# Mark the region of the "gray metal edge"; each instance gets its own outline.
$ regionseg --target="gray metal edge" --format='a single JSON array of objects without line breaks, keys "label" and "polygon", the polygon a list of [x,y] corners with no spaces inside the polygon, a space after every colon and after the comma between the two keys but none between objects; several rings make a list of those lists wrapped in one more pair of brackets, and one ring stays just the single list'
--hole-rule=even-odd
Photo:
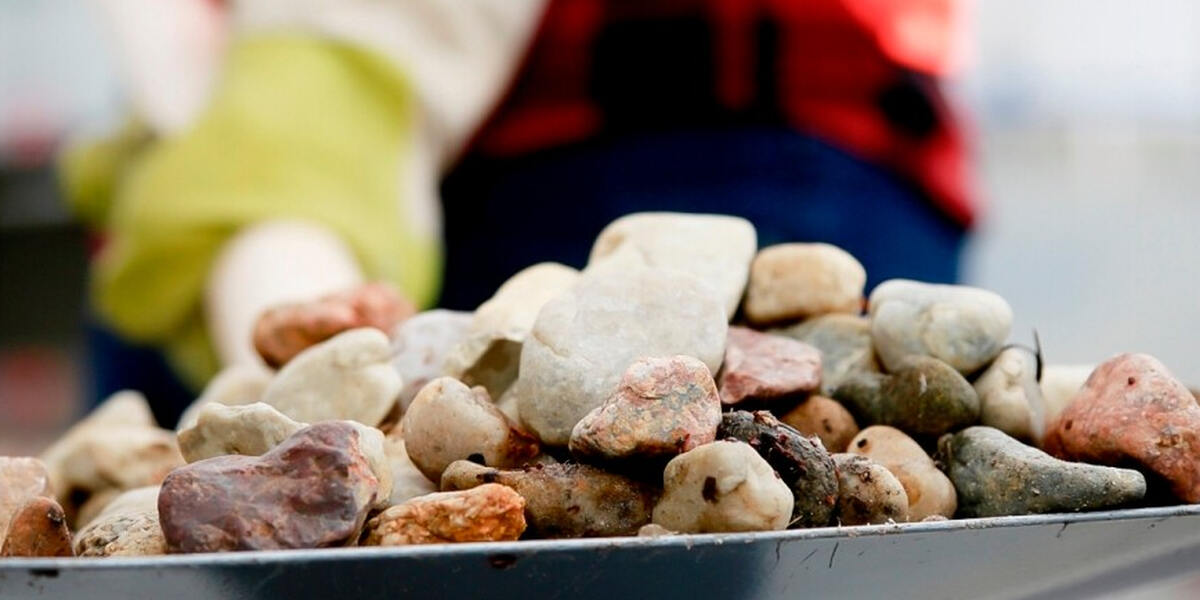
[{"label": "gray metal edge", "polygon": [[931,533],[1060,524],[1066,526],[1078,523],[1120,520],[1153,519],[1200,515],[1200,504],[1077,513],[1065,513],[1013,516],[846,527],[831,527],[778,531],[723,534],[686,534],[655,537],[626,537],[447,544],[383,547],[362,547],[186,554],[140,557],[74,558],[0,558],[0,572],[23,570],[93,570],[157,568],[171,566],[201,567],[211,566],[258,565],[294,562],[342,561],[360,559],[483,556],[508,555],[521,556],[566,550],[665,549],[796,541]]}]

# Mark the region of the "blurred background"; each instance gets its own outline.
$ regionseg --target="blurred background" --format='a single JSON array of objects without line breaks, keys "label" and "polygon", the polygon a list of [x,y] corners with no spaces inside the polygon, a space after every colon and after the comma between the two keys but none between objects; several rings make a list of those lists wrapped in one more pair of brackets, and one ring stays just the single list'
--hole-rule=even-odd
[{"label": "blurred background", "polygon": [[[1200,204],[1192,200],[1200,182],[1200,5],[1188,0],[1150,0],[1133,4],[1120,0],[1011,0],[975,3],[970,14],[973,48],[971,64],[952,90],[973,118],[976,174],[987,207],[966,252],[965,282],[993,289],[1008,299],[1017,314],[1013,337],[1027,341],[1036,327],[1050,362],[1091,364],[1120,351],[1142,351],[1158,356],[1185,381],[1200,384],[1200,355],[1192,347],[1200,322],[1200,237],[1196,233]],[[93,6],[78,0],[0,0],[0,454],[36,448],[75,417],[85,375],[82,359],[87,238],[60,202],[51,163],[67,136],[114,128],[126,113],[113,50]]]},{"label": "blurred background", "polygon": [[[973,117],[976,174],[987,206],[966,252],[965,283],[993,289],[1008,299],[1017,314],[1013,337],[1027,342],[1036,327],[1051,363],[1095,363],[1117,352],[1138,351],[1156,355],[1187,383],[1200,384],[1200,353],[1193,348],[1200,326],[1200,204],[1194,200],[1200,185],[1200,4],[1190,0],[1008,0],[974,3],[970,16],[973,46],[971,66],[954,85],[955,98]],[[110,129],[121,121],[127,99],[119,88],[113,50],[91,6],[79,0],[0,0],[0,454],[34,453],[78,415],[86,374],[83,362],[87,236],[62,207],[51,166],[56,152],[71,134]],[[1144,597],[1187,596],[1176,583],[1164,583]]]}]

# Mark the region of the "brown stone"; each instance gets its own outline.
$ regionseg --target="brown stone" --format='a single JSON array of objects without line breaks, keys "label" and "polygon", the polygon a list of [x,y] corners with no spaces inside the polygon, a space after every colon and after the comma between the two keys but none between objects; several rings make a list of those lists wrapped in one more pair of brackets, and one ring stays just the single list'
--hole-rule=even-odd
[{"label": "brown stone", "polygon": [[35,497],[52,495],[50,475],[45,465],[41,460],[31,457],[0,457],[0,534],[7,531],[10,519],[19,511],[26,502]]},{"label": "brown stone", "polygon": [[341,332],[362,327],[373,327],[390,334],[398,323],[415,312],[415,306],[386,283],[370,283],[348,291],[330,295],[314,301],[277,306],[264,312],[257,321],[253,334],[254,347],[268,365],[278,368],[309,347],[328,339]]},{"label": "brown stone", "polygon": [[719,377],[720,400],[727,405],[734,405],[748,398],[764,400],[800,393],[809,393],[819,388],[821,376],[821,354],[816,348],[790,338],[759,332],[747,328],[732,326],[728,331],[724,365]]},{"label": "brown stone", "polygon": [[1107,465],[1137,465],[1166,479],[1178,497],[1189,503],[1200,502],[1200,407],[1191,392],[1156,359],[1144,354],[1121,354],[1099,365],[1071,402],[1049,426],[1044,444],[1046,451],[1061,458]]},{"label": "brown stone", "polygon": [[534,537],[558,538],[597,537],[634,535],[640,527],[650,521],[658,493],[657,489],[629,478],[585,465],[571,464],[555,464],[537,465],[511,470],[502,470],[485,467],[468,461],[456,461],[441,475],[442,490],[468,489],[488,483],[498,483],[512,488],[526,500],[525,514],[530,534]]},{"label": "brown stone", "polygon": [[486,484],[472,489],[435,493],[417,497],[385,510],[366,525],[368,533],[365,544],[389,546],[419,544],[517,540],[526,528],[524,513],[525,500],[511,488],[497,484]]},{"label": "brown stone", "polygon": [[11,557],[65,557],[74,555],[71,545],[71,536],[66,523],[66,516],[62,508],[54,499],[42,496],[30,498],[15,514],[9,526],[0,551],[0,556]]},{"label": "brown stone", "polygon": [[712,377],[705,363],[688,356],[675,356],[668,358],[643,358],[636,361],[627,369],[618,388],[609,399],[586,415],[573,429],[569,444],[571,452],[577,456],[605,460],[621,460],[637,457],[670,457],[714,441],[722,406]]},{"label": "brown stone", "polygon": [[818,437],[827,451],[834,453],[846,451],[847,446],[859,431],[859,427],[851,413],[837,401],[823,396],[813,395],[779,418],[783,422],[805,435]]},{"label": "brown stone", "polygon": [[371,506],[378,500],[380,485],[356,427],[348,422],[332,421],[307,426],[261,457],[222,456],[196,462],[173,471],[163,482],[157,505],[168,549],[172,552],[305,548],[337,546],[356,539]]}]

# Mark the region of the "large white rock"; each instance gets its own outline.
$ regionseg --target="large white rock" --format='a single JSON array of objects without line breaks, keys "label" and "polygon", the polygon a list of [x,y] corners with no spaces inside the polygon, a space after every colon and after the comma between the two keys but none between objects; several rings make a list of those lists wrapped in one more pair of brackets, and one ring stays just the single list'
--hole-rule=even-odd
[{"label": "large white rock", "polygon": [[574,424],[612,395],[629,364],[640,357],[686,355],[700,359],[715,374],[722,363],[728,325],[724,304],[712,294],[711,287],[682,271],[631,266],[618,270],[602,270],[586,273],[574,287],[544,305],[521,354],[518,405],[520,417],[545,444],[567,445]]},{"label": "large white rock", "polygon": [[793,508],[793,494],[768,463],[749,445],[741,441],[725,440],[700,446],[671,460],[663,473],[664,492],[653,512],[653,522],[672,531],[691,533],[779,530],[787,527]]},{"label": "large white rock", "polygon": [[224,368],[211,379],[200,396],[182,414],[176,427],[177,433],[193,427],[201,410],[211,402],[229,406],[237,406],[259,402],[272,377],[272,372],[260,365],[238,364]]},{"label": "large white rock", "polygon": [[448,354],[466,337],[473,319],[473,313],[438,309],[419,313],[400,323],[393,333],[393,352],[392,365],[401,376],[403,384],[398,400],[402,409],[406,410],[418,392],[430,381],[445,374],[444,367]]},{"label": "large white rock", "polygon": [[216,456],[233,454],[255,456],[262,455],[306,425],[288,417],[269,405],[258,402],[239,406],[228,406],[218,403],[210,403],[200,408],[194,425],[178,433],[179,446],[184,458],[190,463]]},{"label": "large white rock", "polygon": [[799,319],[830,313],[845,313],[856,314],[860,313],[866,274],[864,267],[849,253],[833,245],[821,243],[789,243],[770,246],[759,251],[752,263],[744,308],[747,319],[756,324],[766,324]]},{"label": "large white rock", "polygon": [[613,221],[598,236],[589,259],[589,269],[618,254],[624,258],[637,257],[644,266],[677,269],[692,275],[711,286],[723,304],[728,318],[736,312],[746,286],[751,262],[757,247],[756,231],[750,222],[739,217],[719,215],[658,212],[630,214]]},{"label": "large white rock", "polygon": [[492,398],[499,398],[517,378],[522,345],[532,328],[538,312],[545,303],[565,291],[578,280],[579,272],[573,268],[556,263],[541,263],[523,269],[503,284],[490,299],[477,308],[465,338],[456,345],[446,358],[444,372],[470,386],[481,385],[487,389]]},{"label": "large white rock", "polygon": [[296,421],[314,423],[330,420],[351,420],[373,426],[379,423],[395,405],[402,386],[401,377],[390,363],[391,349],[387,335],[375,328],[360,328],[347,331],[305,350],[290,361],[281,369],[264,392],[262,400]]},{"label": "large white rock", "polygon": [[1000,352],[1010,332],[1013,318],[1012,310],[1004,299],[991,291],[965,286],[922,283],[908,280],[894,279],[885,282],[876,287],[869,297],[872,340],[876,351],[887,371],[895,370],[908,355],[930,356],[945,362],[964,374],[968,374],[987,364]]}]

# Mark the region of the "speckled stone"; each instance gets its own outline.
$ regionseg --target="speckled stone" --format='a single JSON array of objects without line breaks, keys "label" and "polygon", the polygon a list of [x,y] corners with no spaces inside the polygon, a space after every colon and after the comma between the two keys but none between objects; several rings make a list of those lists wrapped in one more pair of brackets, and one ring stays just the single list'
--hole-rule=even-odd
[{"label": "speckled stone", "polygon": [[389,508],[368,522],[365,545],[390,546],[420,544],[517,540],[526,528],[524,514],[525,500],[511,488],[497,484],[485,484],[478,487],[466,490],[435,493],[413,498],[401,504]]}]

